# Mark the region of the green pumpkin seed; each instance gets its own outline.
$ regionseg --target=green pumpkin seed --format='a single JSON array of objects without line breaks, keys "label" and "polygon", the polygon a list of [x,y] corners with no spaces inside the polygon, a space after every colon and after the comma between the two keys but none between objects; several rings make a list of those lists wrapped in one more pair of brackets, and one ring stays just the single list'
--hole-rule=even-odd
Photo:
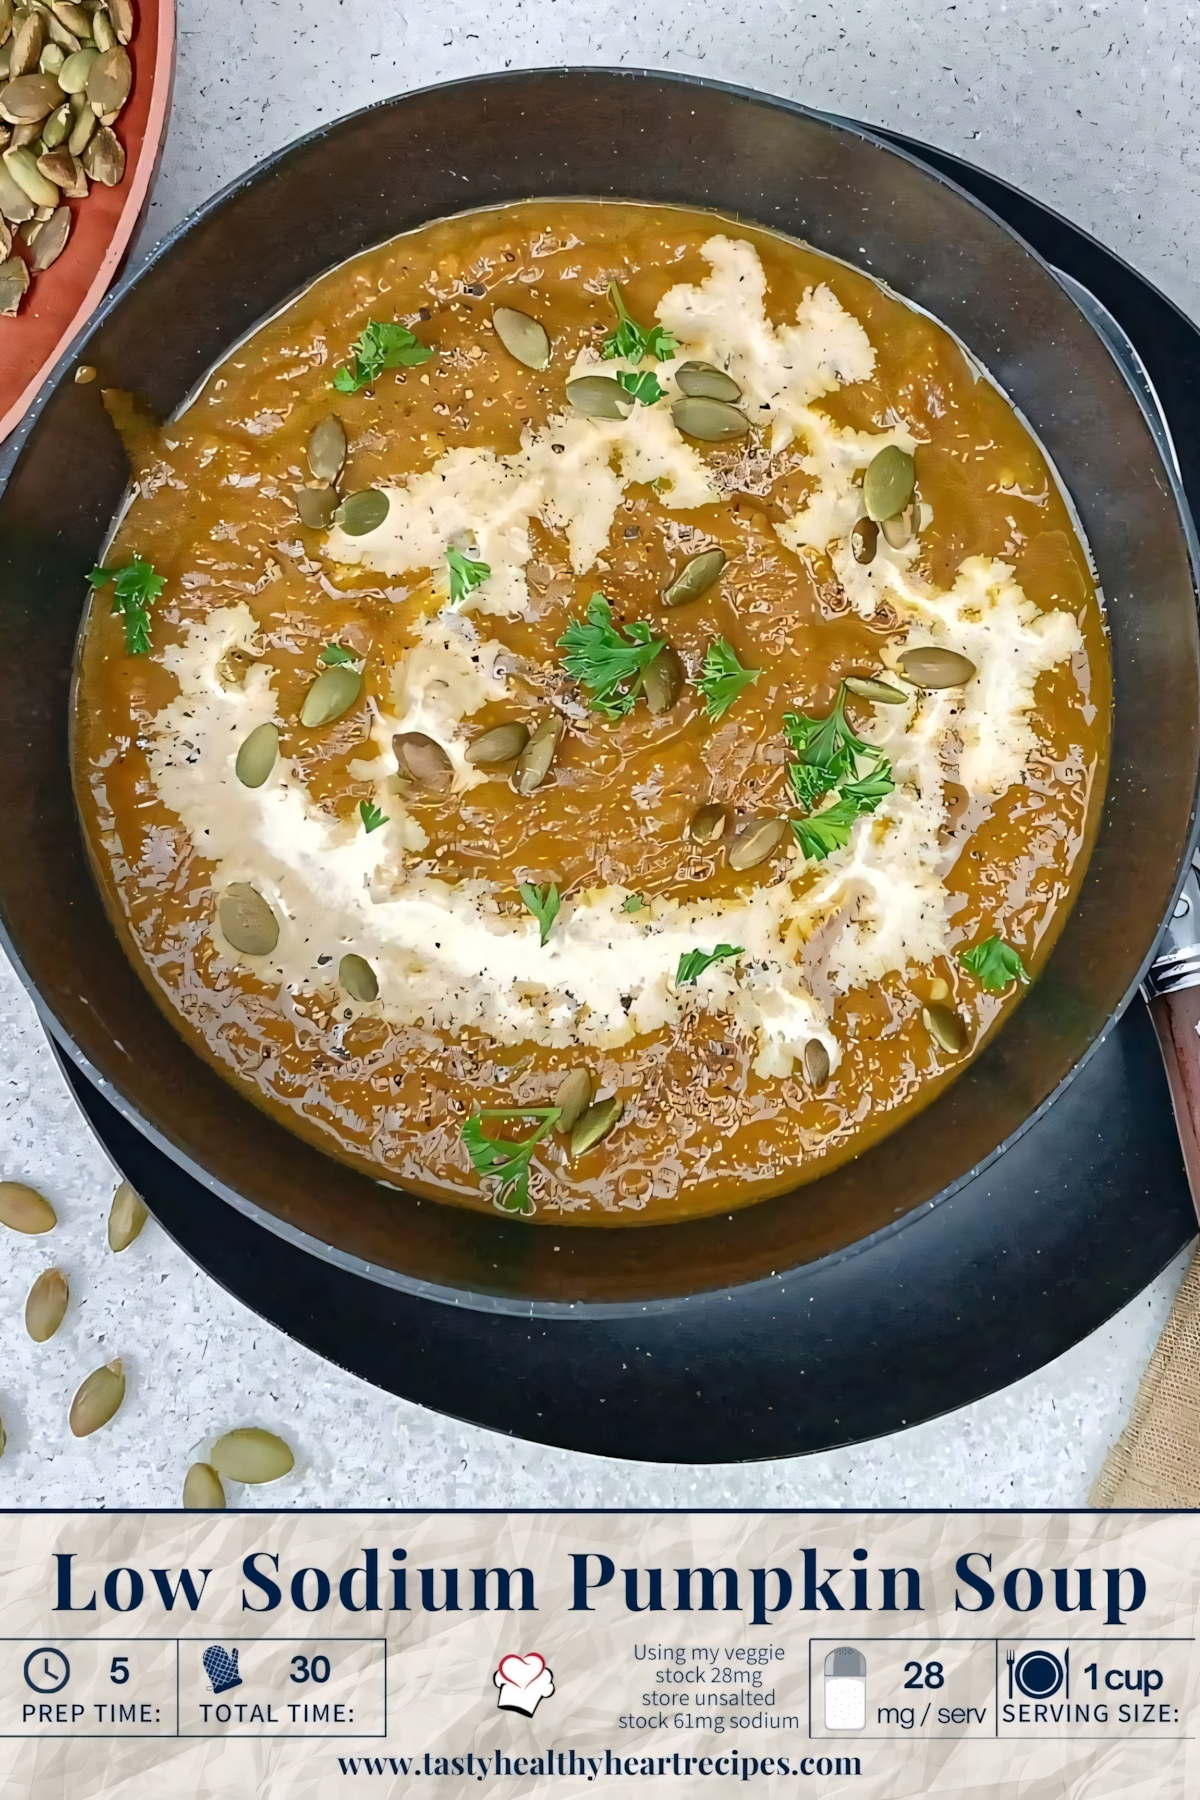
[{"label": "green pumpkin seed", "polygon": [[617,1096],[593,1104],[580,1116],[572,1131],[570,1143],[570,1155],[573,1159],[582,1155],[596,1145],[609,1134],[621,1117],[624,1109],[623,1103]]},{"label": "green pumpkin seed", "polygon": [[367,489],[348,495],[335,514],[336,522],[346,535],[357,537],[365,535],[379,528],[387,518],[390,505],[388,496],[378,489]]},{"label": "green pumpkin seed", "polygon": [[224,1510],[227,1505],[223,1487],[217,1471],[208,1463],[197,1463],[188,1468],[183,1485],[182,1506],[188,1510]]},{"label": "green pumpkin seed", "polygon": [[15,9],[13,0],[0,0],[0,42],[8,39],[13,23]]},{"label": "green pumpkin seed", "polygon": [[66,94],[84,93],[87,89],[89,74],[93,65],[99,61],[101,53],[96,47],[88,45],[69,56],[57,74],[58,84]]},{"label": "green pumpkin seed", "polygon": [[366,959],[355,953],[348,953],[341,958],[339,965],[339,984],[352,999],[364,1003],[372,1002],[378,998],[379,986],[375,971]]},{"label": "green pumpkin seed", "polygon": [[357,702],[362,688],[362,675],[343,663],[324,670],[308,689],[300,711],[300,723],[309,728],[317,728],[328,724],[340,717]]},{"label": "green pumpkin seed", "polygon": [[[81,39],[94,35],[94,16],[72,0],[52,0],[51,13],[69,31]],[[98,8],[97,13],[103,10]]]},{"label": "green pumpkin seed", "polygon": [[0,1224],[25,1235],[40,1235],[52,1229],[58,1222],[52,1204],[33,1188],[21,1182],[0,1182]]},{"label": "green pumpkin seed", "polygon": [[897,549],[905,547],[911,540],[913,535],[912,520],[912,510],[911,505],[895,516],[884,520],[880,527],[887,543],[892,547]]},{"label": "green pumpkin seed", "polygon": [[69,1287],[66,1275],[59,1269],[51,1269],[43,1272],[34,1282],[26,1301],[25,1322],[28,1335],[37,1343],[47,1342],[56,1332],[62,1323],[69,1301]]},{"label": "green pumpkin seed", "polygon": [[[38,70],[44,76],[52,76],[61,68],[67,53],[61,45],[52,41],[44,47],[39,57]],[[72,40],[72,50],[78,47]]]},{"label": "green pumpkin seed", "polygon": [[976,666],[964,655],[939,646],[923,646],[905,651],[897,658],[898,666],[905,677],[921,688],[935,690],[964,685],[977,674]]},{"label": "green pumpkin seed", "polygon": [[331,414],[319,422],[310,436],[307,452],[308,464],[315,480],[326,483],[335,482],[340,474],[347,455],[347,438],[343,424],[337,416]]},{"label": "green pumpkin seed", "polygon": [[72,1401],[69,1414],[69,1426],[73,1435],[80,1438],[91,1434],[109,1422],[118,1410],[124,1398],[126,1382],[121,1362],[116,1360],[93,1371],[81,1384]]},{"label": "green pumpkin seed", "polygon": [[922,1017],[926,1029],[939,1045],[950,1054],[958,1054],[965,1048],[967,1040],[966,1028],[959,1015],[946,1006],[931,1002],[923,1008]]},{"label": "green pumpkin seed", "polygon": [[879,704],[904,704],[910,697],[904,691],[880,679],[850,676],[845,678],[845,685],[850,691],[867,700]]},{"label": "green pumpkin seed", "polygon": [[742,391],[736,382],[726,373],[710,364],[700,361],[686,361],[675,372],[675,381],[682,394],[690,398],[707,398],[734,404],[742,398]]},{"label": "green pumpkin seed", "polygon": [[911,498],[915,483],[915,461],[910,454],[893,445],[883,449],[873,458],[866,471],[863,484],[864,503],[868,517],[877,523],[889,519],[904,510]]},{"label": "green pumpkin seed", "polygon": [[6,150],[3,155],[3,161],[13,179],[33,203],[35,208],[42,206],[56,207],[60,197],[58,188],[38,170],[36,156],[28,146]]},{"label": "green pumpkin seed", "polygon": [[64,103],[51,114],[44,123],[42,131],[42,139],[47,151],[52,151],[64,145],[69,135],[73,121],[69,103]]},{"label": "green pumpkin seed", "polygon": [[113,48],[118,41],[115,30],[104,8],[98,8],[91,16],[91,36],[96,46],[102,53]]},{"label": "green pumpkin seed", "polygon": [[472,743],[465,754],[466,761],[473,766],[493,766],[514,760],[519,757],[529,741],[530,734],[527,726],[518,721],[499,725],[484,733]]},{"label": "green pumpkin seed", "polygon": [[529,796],[545,781],[555,757],[563,731],[562,721],[557,714],[548,714],[540,721],[521,754],[512,777],[512,786],[518,794]]},{"label": "green pumpkin seed", "polygon": [[106,0],[106,9],[111,19],[119,42],[127,45],[134,34],[134,17],[132,0]]},{"label": "green pumpkin seed", "polygon": [[[52,47],[62,53],[62,61],[68,55],[77,52],[82,46],[83,39],[68,29],[52,14],[48,17],[43,13],[43,20],[47,36],[50,41],[46,48]],[[46,53],[44,48],[38,66],[43,66]]]},{"label": "green pumpkin seed", "polygon": [[265,722],[251,731],[238,750],[235,766],[236,778],[247,788],[256,789],[262,786],[270,774],[278,757],[279,739],[277,727],[272,722]]},{"label": "green pumpkin seed", "polygon": [[132,64],[127,50],[119,44],[110,50],[100,53],[89,68],[86,86],[87,97],[93,111],[99,117],[104,118],[119,112],[127,100],[132,86]]},{"label": "green pumpkin seed", "polygon": [[66,144],[72,155],[80,158],[97,128],[98,122],[95,115],[85,105],[76,115]]},{"label": "green pumpkin seed", "polygon": [[394,735],[392,742],[400,773],[418,785],[436,791],[445,791],[452,785],[454,774],[453,760],[438,741],[424,733],[413,732]]},{"label": "green pumpkin seed", "polygon": [[642,690],[650,711],[653,715],[660,715],[672,709],[678,701],[685,683],[686,675],[682,662],[671,643],[665,643],[652,662],[643,671]]},{"label": "green pumpkin seed", "polygon": [[549,337],[545,329],[538,321],[527,314],[507,307],[499,307],[494,311],[492,321],[497,335],[507,351],[521,364],[535,370],[544,370],[550,361],[551,346]]},{"label": "green pumpkin seed", "polygon": [[719,843],[726,833],[728,822],[728,814],[725,806],[718,803],[711,803],[702,807],[693,815],[688,828],[688,835],[696,844],[711,845]]},{"label": "green pumpkin seed", "polygon": [[329,486],[314,487],[305,486],[295,490],[297,515],[304,526],[313,530],[327,530],[332,526],[338,509],[338,496],[335,489]]},{"label": "green pumpkin seed", "polygon": [[777,847],[785,832],[786,822],[781,819],[764,818],[750,821],[736,836],[728,852],[728,863],[730,868],[737,871],[747,870],[765,861]]},{"label": "green pumpkin seed", "polygon": [[226,940],[236,952],[253,956],[269,955],[276,947],[279,935],[279,925],[272,909],[252,885],[240,882],[230,884],[221,894],[218,910],[221,930]]},{"label": "green pumpkin seed", "polygon": [[721,548],[711,548],[689,559],[662,595],[664,605],[671,607],[686,605],[699,598],[717,582],[727,562],[726,554]]},{"label": "green pumpkin seed", "polygon": [[37,124],[63,102],[63,92],[51,73],[39,76],[23,76],[0,89],[0,119],[6,119],[11,124]]},{"label": "green pumpkin seed", "polygon": [[806,1042],[803,1054],[803,1065],[806,1079],[813,1089],[818,1089],[825,1085],[829,1077],[831,1064],[829,1055],[825,1046],[819,1039],[813,1038]]},{"label": "green pumpkin seed", "polygon": [[125,169],[125,151],[112,130],[101,122],[88,141],[82,159],[85,170],[89,177],[102,185],[113,187],[119,184],[123,177]]},{"label": "green pumpkin seed", "polygon": [[220,1438],[210,1453],[210,1464],[220,1475],[232,1480],[253,1484],[271,1482],[289,1473],[294,1466],[294,1455],[286,1443],[274,1434],[258,1428],[247,1428],[231,1431]]},{"label": "green pumpkin seed", "polygon": [[878,547],[879,525],[872,519],[863,516],[855,525],[852,531],[850,540],[852,553],[857,563],[864,566],[869,565],[874,559]]},{"label": "green pumpkin seed", "polygon": [[11,223],[19,225],[33,218],[36,210],[33,202],[11,175],[4,160],[0,157],[0,214]]},{"label": "green pumpkin seed", "polygon": [[574,409],[588,418],[609,420],[623,420],[628,417],[635,403],[634,399],[615,378],[597,375],[580,377],[566,384],[566,394]]},{"label": "green pumpkin seed", "polygon": [[14,21],[14,28],[10,42],[10,77],[16,79],[35,70],[45,39],[45,35],[41,16],[35,11],[27,11],[19,24]]},{"label": "green pumpkin seed", "polygon": [[750,420],[738,408],[722,400],[702,397],[686,397],[672,404],[672,419],[680,432],[704,442],[719,442],[740,438],[750,431]]},{"label": "green pumpkin seed", "polygon": [[554,1129],[565,1136],[571,1134],[579,1120],[591,1105],[593,1088],[591,1072],[584,1068],[578,1068],[570,1071],[561,1082],[555,1094],[553,1104],[560,1109],[560,1117]]},{"label": "green pumpkin seed", "polygon": [[30,284],[29,268],[20,256],[13,256],[0,263],[0,316],[10,316],[15,315]]},{"label": "green pumpkin seed", "polygon": [[31,267],[33,273],[40,273],[52,265],[64,249],[72,226],[72,214],[70,208],[60,205],[50,219],[41,226],[32,250]]},{"label": "green pumpkin seed", "polygon": [[117,1189],[112,1201],[107,1225],[107,1237],[110,1250],[119,1254],[128,1248],[140,1234],[149,1216],[148,1207],[129,1181],[123,1181]]}]

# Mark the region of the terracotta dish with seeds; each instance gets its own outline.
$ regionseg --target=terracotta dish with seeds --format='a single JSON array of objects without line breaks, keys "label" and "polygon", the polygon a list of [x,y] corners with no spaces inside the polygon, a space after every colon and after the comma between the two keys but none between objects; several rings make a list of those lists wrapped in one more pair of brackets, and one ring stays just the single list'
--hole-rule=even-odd
[{"label": "terracotta dish with seeds", "polygon": [[1087,553],[1053,469],[1004,396],[943,328],[855,270],[784,238],[690,210],[548,199],[442,220],[336,268],[236,350],[181,417],[158,431],[117,393],[105,397],[134,464],[133,499],[96,572],[77,685],[76,782],[93,858],[118,930],[153,992],[201,1053],[295,1131],[372,1174],[434,1198],[552,1223],[657,1223],[743,1206],[822,1173],[895,1128],[959,1074],[1040,969],[1082,880],[1103,794],[1111,710],[1108,643]]}]

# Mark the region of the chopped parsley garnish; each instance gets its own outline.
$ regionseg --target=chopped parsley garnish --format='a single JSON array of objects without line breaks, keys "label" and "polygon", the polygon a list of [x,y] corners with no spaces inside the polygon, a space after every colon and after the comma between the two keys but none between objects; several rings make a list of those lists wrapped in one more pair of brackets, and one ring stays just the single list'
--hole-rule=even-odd
[{"label": "chopped parsley garnish", "polygon": [[388,822],[388,817],[382,814],[381,810],[371,802],[364,800],[359,805],[360,816],[366,833],[369,834]]},{"label": "chopped parsley garnish", "polygon": [[337,391],[348,394],[357,392],[371,383],[387,368],[419,366],[431,358],[434,352],[422,343],[407,328],[392,322],[368,321],[359,339],[351,346],[351,366],[339,368],[333,378],[333,385]]},{"label": "chopped parsley garnish", "polygon": [[634,893],[627,896],[621,907],[622,913],[632,914],[648,909],[646,901],[638,894]]},{"label": "chopped parsley garnish", "polygon": [[557,644],[567,652],[563,662],[568,672],[588,690],[589,706],[612,719],[627,715],[635,703],[641,674],[658,655],[665,640],[653,638],[650,624],[635,621],[623,629],[613,625],[611,607],[603,593],[595,592],[589,603],[586,623],[572,619]]},{"label": "chopped parsley garnish", "polygon": [[821,720],[801,714],[784,715],[784,731],[799,760],[788,766],[788,779],[798,803],[810,809],[828,792],[836,796],[828,807],[791,822],[791,828],[806,858],[820,861],[847,845],[856,819],[863,814],[873,812],[894,788],[891,763],[881,750],[856,736],[845,717],[846,687],[841,683],[832,712]]},{"label": "chopped parsley garnish", "polygon": [[[504,1212],[528,1216],[535,1210],[528,1191],[531,1159],[536,1145],[547,1136],[561,1115],[561,1107],[544,1108],[483,1109],[465,1120],[461,1135],[476,1172],[497,1179],[499,1185],[492,1201],[497,1209]],[[495,1140],[484,1135],[482,1121],[489,1118],[504,1119],[535,1119],[543,1121],[530,1137],[522,1142]]]},{"label": "chopped parsley garnish", "polygon": [[321,664],[327,667],[354,663],[360,660],[357,654],[336,643],[330,643],[321,651],[318,660]]},{"label": "chopped parsley garnish", "polygon": [[113,583],[112,613],[124,617],[125,643],[126,653],[133,655],[147,654],[150,648],[150,608],[165,587],[165,579],[156,575],[152,565],[135,553],[132,562],[119,569],[94,568],[87,578],[93,590]]},{"label": "chopped parsley garnish", "polygon": [[651,405],[665,397],[665,391],[659,383],[653,371],[623,371],[619,371],[616,378],[620,386],[641,404]]},{"label": "chopped parsley garnish", "polygon": [[714,722],[720,719],[747,685],[757,682],[762,671],[743,668],[734,650],[722,636],[710,642],[697,687],[705,699],[708,718]]},{"label": "chopped parsley garnish", "polygon": [[680,956],[675,978],[676,987],[695,984],[699,975],[718,962],[741,956],[744,952],[743,948],[719,943],[711,953],[696,948]]},{"label": "chopped parsley garnish", "polygon": [[457,548],[449,547],[446,553],[450,576],[450,598],[452,606],[457,606],[491,575],[491,566],[485,562],[472,560]]},{"label": "chopped parsley garnish", "polygon": [[618,323],[616,330],[605,339],[602,354],[604,359],[623,358],[636,362],[648,355],[660,361],[671,357],[678,348],[677,340],[662,326],[657,324],[646,331],[633,320],[626,309],[618,284],[614,279],[609,286],[609,297],[617,313]]},{"label": "chopped parsley garnish", "polygon": [[552,925],[561,907],[561,898],[556,886],[551,884],[544,891],[534,884],[524,882],[519,884],[519,892],[522,900],[539,925],[541,946],[545,947]]},{"label": "chopped parsley garnish", "polygon": [[1015,980],[1028,984],[1029,978],[1019,953],[997,936],[993,936],[971,949],[959,953],[959,962],[990,992],[1000,992]]}]

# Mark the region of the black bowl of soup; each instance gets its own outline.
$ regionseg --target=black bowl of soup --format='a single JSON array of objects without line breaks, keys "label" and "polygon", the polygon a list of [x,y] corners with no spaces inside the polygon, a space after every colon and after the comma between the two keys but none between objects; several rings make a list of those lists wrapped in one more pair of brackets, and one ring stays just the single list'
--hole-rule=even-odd
[{"label": "black bowl of soup", "polygon": [[10,943],[72,1051],[181,1165],[259,1219],[382,1278],[523,1301],[655,1300],[726,1286],[842,1252],[950,1192],[1048,1105],[1131,994],[1168,908],[1186,849],[1196,770],[1196,623],[1186,536],[1140,410],[1100,341],[1043,262],[955,187],[865,134],[783,103],[668,77],[559,72],[483,79],[392,101],[306,138],[203,210],[112,300],[78,354],[100,378],[51,388],[0,505],[7,563],[5,639],[25,678],[6,730],[16,840],[0,888]]}]

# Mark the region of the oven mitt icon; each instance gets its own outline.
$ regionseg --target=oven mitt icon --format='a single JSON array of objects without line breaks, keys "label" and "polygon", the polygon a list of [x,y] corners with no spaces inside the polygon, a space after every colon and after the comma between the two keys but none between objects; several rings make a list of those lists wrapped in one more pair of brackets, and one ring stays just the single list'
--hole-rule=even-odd
[{"label": "oven mitt icon", "polygon": [[212,1692],[217,1695],[242,1684],[238,1665],[239,1653],[237,1649],[228,1652],[218,1644],[206,1649],[202,1657],[202,1664],[211,1684]]}]

